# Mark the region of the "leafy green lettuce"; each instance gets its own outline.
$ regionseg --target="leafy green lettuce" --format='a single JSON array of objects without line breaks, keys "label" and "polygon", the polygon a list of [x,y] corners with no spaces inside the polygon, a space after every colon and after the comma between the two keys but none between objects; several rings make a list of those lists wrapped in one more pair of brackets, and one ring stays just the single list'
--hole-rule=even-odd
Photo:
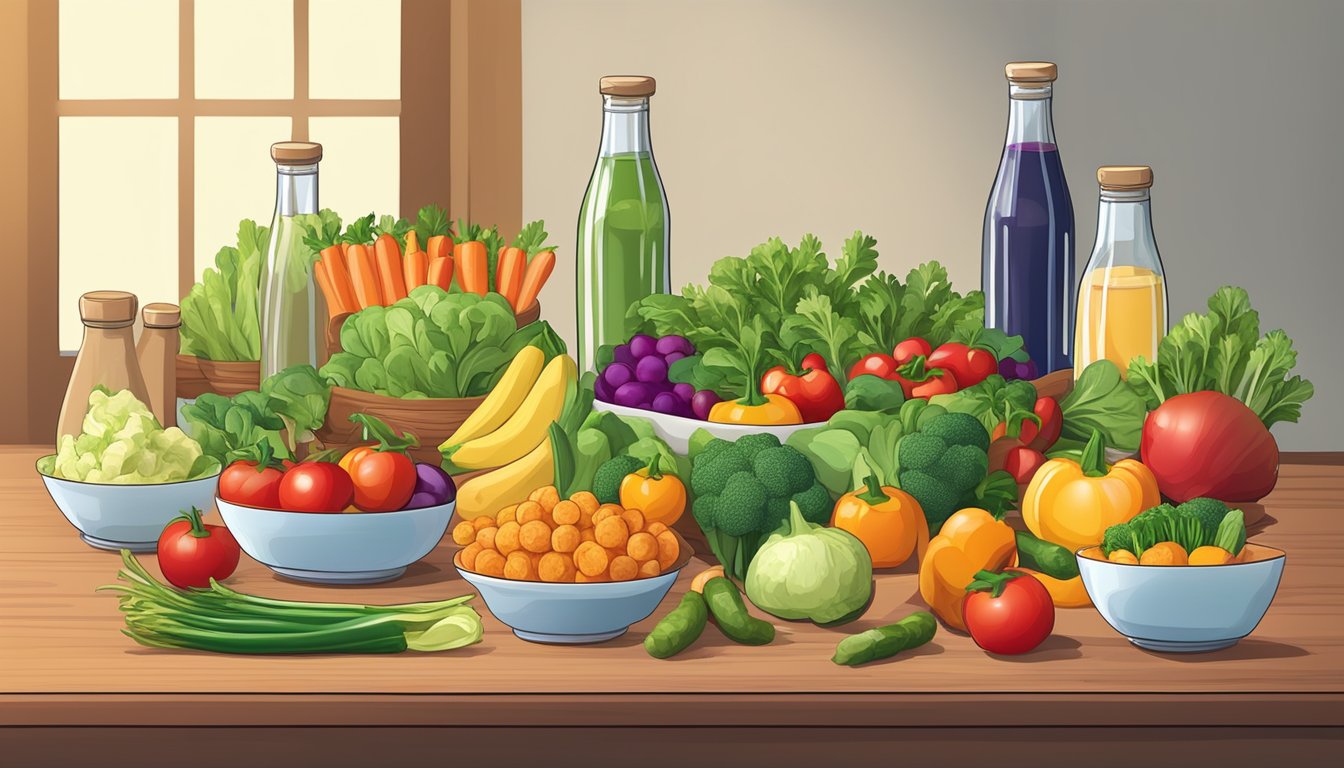
[{"label": "leafy green lettuce", "polygon": [[221,248],[215,256],[215,267],[204,270],[201,281],[192,286],[188,295],[181,300],[181,353],[215,361],[254,361],[260,358],[258,288],[269,238],[269,229],[245,218],[239,225],[236,247],[228,246]]},{"label": "leafy green lettuce", "polygon": [[204,453],[226,464],[240,452],[263,442],[269,443],[274,454],[283,458],[293,458],[297,444],[305,441],[307,433],[317,429],[325,420],[330,398],[330,388],[310,365],[295,365],[264,380],[259,390],[244,391],[231,398],[211,393],[201,394],[195,402],[183,408],[183,413]]}]

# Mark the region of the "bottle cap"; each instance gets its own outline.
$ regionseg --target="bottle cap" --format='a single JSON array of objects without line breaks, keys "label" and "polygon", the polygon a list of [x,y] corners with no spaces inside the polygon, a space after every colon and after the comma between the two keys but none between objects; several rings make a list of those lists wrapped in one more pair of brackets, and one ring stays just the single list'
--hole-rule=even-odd
[{"label": "bottle cap", "polygon": [[1005,65],[1005,75],[1010,82],[1024,84],[1040,84],[1054,82],[1057,78],[1057,65],[1051,62],[1034,61],[1036,62],[1011,62]]},{"label": "bottle cap", "polygon": [[138,301],[134,294],[122,291],[102,290],[85,293],[80,297],[79,307],[82,323],[96,327],[121,327],[133,324],[135,320]]},{"label": "bottle cap", "polygon": [[147,328],[178,328],[181,324],[179,305],[168,303],[151,303],[144,306],[142,313],[143,324]]},{"label": "bottle cap", "polygon": [[1117,191],[1133,190],[1149,188],[1153,185],[1153,175],[1150,166],[1102,166],[1097,169],[1097,179],[1101,189]]},{"label": "bottle cap", "polygon": [[271,157],[277,164],[300,165],[308,165],[319,162],[322,158],[323,153],[321,144],[310,142],[301,142],[288,141],[271,144]]},{"label": "bottle cap", "polygon": [[656,84],[655,78],[648,76],[605,76],[600,79],[600,93],[604,95],[627,97],[647,97],[655,94]]}]

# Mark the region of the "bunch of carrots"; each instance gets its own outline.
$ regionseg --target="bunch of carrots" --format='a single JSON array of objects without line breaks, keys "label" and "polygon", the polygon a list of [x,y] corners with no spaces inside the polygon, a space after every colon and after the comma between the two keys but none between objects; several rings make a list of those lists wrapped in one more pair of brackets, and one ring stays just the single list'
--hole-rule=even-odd
[{"label": "bunch of carrots", "polygon": [[[502,295],[517,313],[531,306],[555,267],[554,249],[541,244],[547,236],[542,221],[532,222],[521,230],[512,245],[504,246],[497,231],[459,221],[456,237],[448,226],[441,208],[432,207],[422,210],[416,226],[384,216],[381,224],[374,227],[372,214],[351,224],[338,238],[333,231],[311,243],[319,252],[313,276],[325,297],[330,318],[376,305],[388,306],[406,297],[411,290],[429,284],[451,291],[454,277],[459,290],[483,295],[492,290]],[[422,234],[427,236],[422,249],[420,241]]]}]

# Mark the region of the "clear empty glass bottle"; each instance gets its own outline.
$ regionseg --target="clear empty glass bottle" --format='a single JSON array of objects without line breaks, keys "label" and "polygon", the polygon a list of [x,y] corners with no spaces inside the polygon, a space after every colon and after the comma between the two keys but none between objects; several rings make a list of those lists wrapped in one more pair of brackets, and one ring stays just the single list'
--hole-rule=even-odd
[{"label": "clear empty glass bottle", "polygon": [[148,398],[147,405],[163,427],[177,426],[176,362],[179,346],[180,309],[178,305],[169,303],[149,303],[142,309],[142,330],[136,348],[138,364],[145,382]]},{"label": "clear empty glass bottle", "polygon": [[638,76],[601,77],[600,91],[603,96],[603,126],[599,154],[580,212],[577,243],[577,317],[578,361],[580,370],[595,370],[597,348],[625,340],[624,315],[629,307],[650,294],[670,292],[669,212],[661,179],[652,154],[649,126],[649,99],[656,91],[654,78]]},{"label": "clear empty glass bottle", "polygon": [[318,164],[322,157],[322,145],[308,142],[281,142],[271,145],[271,155],[277,170],[276,206],[270,230],[270,240],[259,289],[260,305],[261,378],[265,378],[293,365],[306,363],[316,367],[318,363],[318,301],[310,270],[300,253],[302,234],[293,222],[296,215],[318,213]]},{"label": "clear empty glass bottle", "polygon": [[985,326],[1023,337],[1026,350],[1042,374],[1070,367],[1075,282],[1074,271],[1075,240],[1073,210],[1053,129],[1052,114],[1053,83],[1057,75],[1056,65],[1048,62],[1012,62],[1005,69],[1010,85],[1010,113],[1004,151],[985,214],[982,253],[982,286],[986,301]]},{"label": "clear empty glass bottle", "polygon": [[80,319],[85,327],[84,335],[58,419],[56,443],[65,435],[80,436],[91,392],[97,386],[102,386],[114,393],[127,389],[141,402],[148,404],[147,388],[137,361],[134,336],[134,326],[138,301],[135,295],[127,292],[107,290],[84,293],[79,300]]},{"label": "clear empty glass bottle", "polygon": [[1075,379],[1092,361],[1110,359],[1125,373],[1133,356],[1141,355],[1150,361],[1156,358],[1158,345],[1168,330],[1167,291],[1163,268],[1152,229],[1150,205],[1151,169],[1146,166],[1103,166],[1096,172],[1100,190],[1097,232],[1092,255],[1084,271],[1079,289],[1074,356]]}]

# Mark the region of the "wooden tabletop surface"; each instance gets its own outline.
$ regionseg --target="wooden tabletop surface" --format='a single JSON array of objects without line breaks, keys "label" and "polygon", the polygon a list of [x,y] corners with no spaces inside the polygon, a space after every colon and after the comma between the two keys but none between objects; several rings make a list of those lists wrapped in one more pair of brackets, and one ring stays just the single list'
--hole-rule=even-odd
[{"label": "wooden tabletop surface", "polygon": [[[0,447],[0,723],[32,725],[114,725],[152,720],[165,724],[412,724],[697,724],[730,721],[739,724],[957,724],[984,703],[1029,704],[994,708],[1000,724],[1100,725],[1119,719],[1130,725],[1344,725],[1344,486],[1344,457],[1316,457],[1309,463],[1284,463],[1277,490],[1264,503],[1269,516],[1251,530],[1254,541],[1288,551],[1287,564],[1276,599],[1254,634],[1229,650],[1185,656],[1140,651],[1108,627],[1092,608],[1058,611],[1054,636],[1026,657],[996,658],[981,652],[969,638],[940,628],[931,644],[894,659],[850,670],[828,660],[843,634],[891,622],[922,606],[913,570],[878,575],[875,603],[862,620],[838,630],[778,620],[778,639],[767,647],[736,647],[710,628],[693,648],[670,661],[653,660],[642,650],[642,638],[683,592],[700,563],[692,562],[654,616],[607,644],[578,647],[545,646],[519,640],[476,602],[486,624],[483,643],[456,652],[386,656],[243,657],[141,648],[121,633],[116,598],[93,590],[114,580],[119,556],[86,547],[50,501],[33,469],[38,447]],[[471,591],[450,565],[454,547],[447,538],[432,554],[390,585],[332,588],[287,582],[245,556],[229,586],[256,594],[294,599],[393,602],[439,599]],[[153,556],[141,556],[147,568],[157,575]]]}]

